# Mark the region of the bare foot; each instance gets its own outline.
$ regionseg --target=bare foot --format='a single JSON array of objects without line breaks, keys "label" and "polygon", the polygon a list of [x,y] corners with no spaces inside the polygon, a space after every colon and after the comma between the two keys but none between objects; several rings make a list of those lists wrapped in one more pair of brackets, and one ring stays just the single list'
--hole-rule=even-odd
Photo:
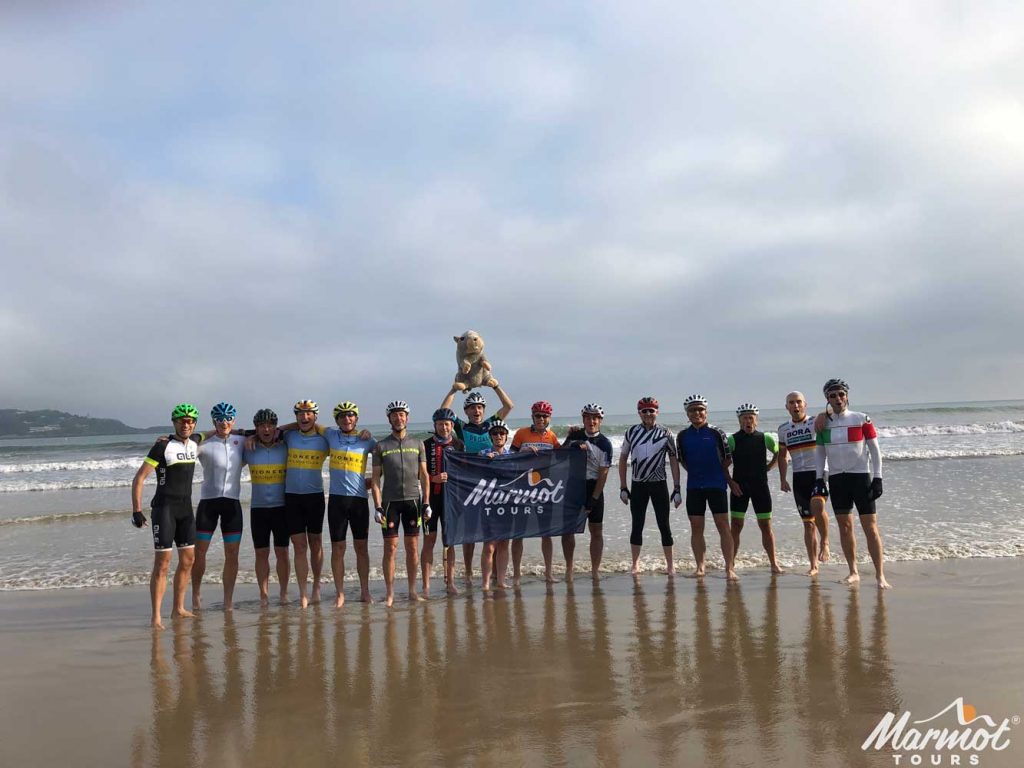
[{"label": "bare foot", "polygon": [[471,588],[473,585],[473,578],[472,573],[467,571],[464,577],[464,586],[467,588]]},{"label": "bare foot", "polygon": [[165,628],[160,617],[154,617],[151,621],[150,628],[162,630]]},{"label": "bare foot", "polygon": [[269,605],[269,595],[260,595],[260,604],[261,608],[267,608]]},{"label": "bare foot", "polygon": [[551,572],[545,572],[545,581],[550,584],[555,583],[559,581]]},{"label": "bare foot", "polygon": [[482,590],[484,594],[488,594],[491,590],[491,587],[489,583],[483,583],[481,586],[481,590]]},{"label": "bare foot", "polygon": [[343,607],[345,602],[345,598],[344,593],[339,593],[337,596],[335,606],[337,610]]},{"label": "bare foot", "polygon": [[805,572],[806,576],[812,577],[818,575],[819,570],[817,566],[813,566]]},{"label": "bare foot", "polygon": [[574,575],[572,571],[567,571],[564,579],[567,584],[572,584],[574,580]]},{"label": "bare foot", "polygon": [[320,587],[317,585],[312,589],[311,596],[309,602],[313,604],[318,604],[321,599]]},{"label": "bare foot", "polygon": [[671,564],[667,566],[666,571],[667,576],[672,577],[674,577],[675,573],[674,565],[672,564]]},{"label": "bare foot", "polygon": [[456,596],[460,594],[458,589],[454,583],[450,583],[447,587],[446,591],[449,596]]},{"label": "bare foot", "polygon": [[860,577],[859,573],[855,572],[850,574],[846,577],[840,582],[848,585],[852,585],[857,583],[860,581]]},{"label": "bare foot", "polygon": [[415,592],[411,592],[408,597],[409,602],[422,602],[426,600],[423,596]]},{"label": "bare foot", "polygon": [[300,608],[304,609],[308,607],[309,603],[309,600],[306,595],[300,595],[299,601],[300,605]]},{"label": "bare foot", "polygon": [[829,561],[830,557],[830,549],[827,541],[822,543],[818,556],[819,562],[824,563]]},{"label": "bare foot", "polygon": [[171,612],[172,618],[192,618],[196,615],[194,613],[184,609],[180,610],[176,609]]},{"label": "bare foot", "polygon": [[502,581],[498,581],[496,585],[496,589],[504,591],[508,588],[506,584]]},{"label": "bare foot", "polygon": [[776,564],[771,567],[771,572],[774,574],[784,574],[784,569],[777,564]]},{"label": "bare foot", "polygon": [[695,569],[693,573],[688,575],[687,578],[702,579],[705,575],[705,569],[702,567]]},{"label": "bare foot", "polygon": [[630,573],[635,576],[640,574],[640,568],[638,562],[633,562]]},{"label": "bare foot", "polygon": [[363,592],[360,596],[359,601],[364,603],[371,604],[374,602],[369,592]]},{"label": "bare foot", "polygon": [[728,569],[726,572],[726,576],[727,580],[732,581],[738,581],[739,577],[734,569]]},{"label": "bare foot", "polygon": [[892,585],[883,577],[885,576],[878,576],[877,579],[877,584],[879,589],[891,589]]},{"label": "bare foot", "polygon": [[392,593],[391,595],[387,595],[384,602],[385,606],[390,607],[392,607],[394,599],[394,597]]},{"label": "bare foot", "polygon": [[201,603],[201,597],[199,594],[193,593],[191,602],[193,611],[200,610],[202,606]]},{"label": "bare foot", "polygon": [[600,582],[601,578],[600,573],[599,571],[596,571],[592,572],[592,582],[596,584]]},{"label": "bare foot", "polygon": [[226,612],[232,612],[233,610],[233,603],[225,603],[223,609]]},{"label": "bare foot", "polygon": [[282,591],[279,595],[279,605],[286,605],[290,603],[290,599],[286,591]]},{"label": "bare foot", "polygon": [[521,577],[517,575],[518,576],[514,576],[512,583],[514,588],[518,589],[521,585]]}]

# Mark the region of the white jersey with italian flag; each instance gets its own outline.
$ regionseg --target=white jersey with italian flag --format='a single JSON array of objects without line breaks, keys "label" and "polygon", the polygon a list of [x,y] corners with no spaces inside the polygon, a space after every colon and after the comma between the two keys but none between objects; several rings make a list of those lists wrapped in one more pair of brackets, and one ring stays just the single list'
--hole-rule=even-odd
[{"label": "white jersey with italian flag", "polygon": [[816,434],[816,475],[820,478],[824,473],[826,457],[830,476],[845,473],[871,473],[873,477],[881,477],[881,455],[874,425],[866,414],[847,410],[840,414],[833,414],[829,420],[826,428]]}]

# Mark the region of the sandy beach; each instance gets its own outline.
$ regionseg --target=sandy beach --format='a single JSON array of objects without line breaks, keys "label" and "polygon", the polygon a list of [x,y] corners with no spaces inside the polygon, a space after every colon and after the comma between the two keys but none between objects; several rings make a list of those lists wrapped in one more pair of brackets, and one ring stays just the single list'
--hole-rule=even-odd
[{"label": "sandy beach", "polygon": [[[0,648],[6,661],[0,673],[0,762],[4,766],[350,765],[540,765],[884,766],[897,764],[892,749],[865,752],[860,748],[885,712],[911,710],[916,721],[937,714],[958,698],[997,721],[1024,713],[1024,651],[1021,646],[1020,558],[895,563],[889,574],[897,589],[883,594],[866,582],[854,590],[836,583],[840,566],[832,565],[815,585],[797,574],[774,578],[762,570],[744,570],[738,587],[713,574],[701,584],[685,578],[610,576],[597,587],[581,578],[572,589],[529,580],[518,594],[485,599],[477,589],[459,597],[388,609],[349,602],[340,613],[324,604],[303,612],[293,605],[261,611],[253,587],[244,584],[233,615],[211,607],[195,620],[173,622],[164,633],[147,629],[147,591],[136,588],[0,594]],[[1024,734],[1018,720],[1010,724],[1008,749],[977,753],[979,766],[1018,766],[1024,758]],[[925,749],[922,764],[956,765],[945,752],[938,764]],[[914,764],[908,751],[899,765]]]}]

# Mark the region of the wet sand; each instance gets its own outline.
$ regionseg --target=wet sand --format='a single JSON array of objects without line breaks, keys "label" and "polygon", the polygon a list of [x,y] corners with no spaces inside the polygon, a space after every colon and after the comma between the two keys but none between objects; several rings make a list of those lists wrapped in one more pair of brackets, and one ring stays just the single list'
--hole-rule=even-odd
[{"label": "wet sand", "polygon": [[[530,581],[517,593],[486,599],[479,591],[418,605],[329,607],[260,609],[252,586],[242,585],[233,615],[211,606],[196,620],[169,622],[167,631],[152,633],[147,627],[148,593],[138,588],[1,594],[0,606],[0,766],[318,766],[323,765],[894,766],[892,751],[865,753],[860,747],[885,712],[911,709],[916,720],[938,713],[958,697],[997,720],[1024,714],[1022,558],[894,563],[887,572],[897,589],[882,594],[867,581],[853,590],[837,583],[841,569],[833,564],[816,584],[791,573],[774,579],[763,570],[744,570],[739,586],[728,585],[716,572],[700,583],[684,578],[610,576],[595,588],[584,575],[573,588]],[[1024,729],[1014,723],[1007,750],[978,754],[982,766],[1024,765]]]}]

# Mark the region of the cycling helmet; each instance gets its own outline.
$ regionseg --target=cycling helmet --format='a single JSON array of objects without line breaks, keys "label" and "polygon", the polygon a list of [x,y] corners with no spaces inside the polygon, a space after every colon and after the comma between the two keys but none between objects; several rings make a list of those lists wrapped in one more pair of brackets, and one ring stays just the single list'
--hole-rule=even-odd
[{"label": "cycling helmet", "polygon": [[265,423],[278,424],[278,416],[274,411],[268,408],[264,408],[257,411],[253,418],[253,422],[255,426]]},{"label": "cycling helmet", "polygon": [[456,420],[456,414],[450,408],[440,408],[435,411],[432,416],[432,421],[450,421],[454,423]]},{"label": "cycling helmet", "polygon": [[486,406],[486,400],[479,392],[473,392],[466,396],[464,403],[464,408],[473,405],[477,405]]},{"label": "cycling helmet", "polygon": [[333,415],[336,420],[342,413],[351,413],[358,416],[359,412],[358,406],[354,403],[350,401],[343,401],[335,406],[333,410]]},{"label": "cycling helmet", "polygon": [[701,406],[707,409],[708,401],[704,396],[699,394],[690,394],[684,401],[684,410],[689,410],[690,407],[697,406]]},{"label": "cycling helmet", "polygon": [[659,410],[659,404],[656,398],[650,396],[646,396],[637,401],[637,410],[638,412],[645,409],[650,409]]},{"label": "cycling helmet", "polygon": [[389,416],[392,412],[402,411],[408,414],[409,410],[408,404],[403,400],[394,400],[387,403],[386,412]]},{"label": "cycling helmet", "polygon": [[549,416],[553,415],[553,408],[549,402],[541,400],[534,403],[531,407],[531,414],[535,415],[539,414]]},{"label": "cycling helmet", "polygon": [[189,403],[183,403],[174,407],[171,416],[172,421],[182,418],[190,418],[197,421],[199,417],[199,413],[195,406]]},{"label": "cycling helmet", "polygon": [[234,406],[226,402],[221,402],[212,407],[211,413],[212,421],[230,421],[235,419],[237,415],[237,411]]},{"label": "cycling helmet", "polygon": [[319,409],[318,404],[312,400],[305,399],[296,402],[293,409],[296,414],[302,411],[307,411],[315,413],[318,413]]},{"label": "cycling helmet", "polygon": [[748,414],[758,415],[759,411],[758,407],[752,403],[746,402],[737,407],[736,412],[737,416]]},{"label": "cycling helmet", "polygon": [[496,431],[503,431],[507,434],[509,431],[507,424],[503,420],[497,419],[493,419],[490,423],[488,430],[489,433]]},{"label": "cycling helmet", "polygon": [[581,415],[596,415],[602,418],[604,417],[604,409],[600,404],[594,403],[586,403],[581,410]]},{"label": "cycling helmet", "polygon": [[840,390],[848,394],[849,390],[849,386],[844,380],[837,378],[831,378],[823,385],[823,394],[827,397],[829,391]]}]

